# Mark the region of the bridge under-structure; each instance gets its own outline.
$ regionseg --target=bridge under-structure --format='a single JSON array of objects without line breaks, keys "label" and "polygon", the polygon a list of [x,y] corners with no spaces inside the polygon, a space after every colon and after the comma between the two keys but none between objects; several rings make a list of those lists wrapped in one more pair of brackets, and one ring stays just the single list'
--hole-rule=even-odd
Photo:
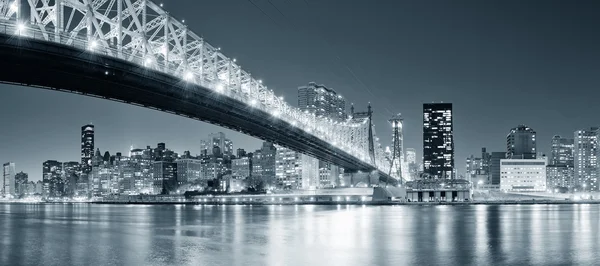
[{"label": "bridge under-structure", "polygon": [[342,167],[348,172],[359,177],[365,176],[371,186],[377,180],[396,185],[395,176],[388,176],[389,161],[378,141],[370,115],[351,117],[344,121],[336,121],[305,112],[291,106],[238,65],[235,59],[230,59],[168,14],[161,6],[147,0],[0,0],[0,82],[64,91],[102,98],[150,108],[215,124],[272,142]]}]

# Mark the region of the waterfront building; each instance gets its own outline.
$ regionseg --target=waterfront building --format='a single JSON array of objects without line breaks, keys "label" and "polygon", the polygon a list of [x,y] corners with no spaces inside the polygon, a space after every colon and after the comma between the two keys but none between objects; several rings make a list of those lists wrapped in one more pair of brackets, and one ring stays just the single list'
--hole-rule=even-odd
[{"label": "waterfront building", "polygon": [[226,167],[223,158],[217,157],[212,156],[212,157],[203,158],[202,163],[201,180],[205,181],[217,179],[225,174],[228,169]]},{"label": "waterfront building", "polygon": [[270,142],[263,142],[261,149],[255,151],[253,155],[252,176],[255,177],[265,183],[265,184],[270,186],[275,185],[276,165],[276,160],[277,148]]},{"label": "waterfront building", "polygon": [[42,194],[44,198],[48,198],[61,197],[65,196],[64,185],[65,183],[63,179],[62,168],[62,163],[54,160],[48,160],[43,163],[42,175],[43,187]]},{"label": "waterfront building", "polygon": [[196,183],[200,181],[202,177],[202,160],[189,158],[187,159],[180,159],[176,160],[177,168],[177,183],[178,187],[186,186],[187,185]]},{"label": "waterfront building", "polygon": [[2,190],[3,188],[3,195],[4,197],[15,196],[15,176],[16,174],[15,163],[12,162],[8,162],[3,164],[3,185]]},{"label": "waterfront building", "polygon": [[281,188],[289,188],[296,189],[301,187],[301,176],[299,170],[299,166],[298,162],[300,158],[300,154],[290,149],[280,146],[276,146],[276,170],[275,174],[277,182],[277,186]]},{"label": "waterfront building", "polygon": [[75,194],[78,180],[81,173],[81,164],[78,162],[63,162],[62,165],[61,177],[63,184],[64,196],[72,196]]},{"label": "waterfront building", "polygon": [[489,162],[489,174],[488,181],[489,179],[491,185],[495,186],[499,186],[500,185],[501,177],[501,161],[502,159],[506,159],[506,152],[491,152]]},{"label": "waterfront building", "polygon": [[[298,166],[301,183],[300,187],[303,189],[312,189],[324,186],[331,183],[329,179],[331,175],[328,173],[324,176],[320,176],[319,167],[320,161],[317,159],[311,156],[303,154],[300,154],[300,157]],[[332,169],[329,166],[328,169]]]},{"label": "waterfront building", "polygon": [[507,148],[506,159],[536,159],[537,150],[536,147],[536,132],[528,126],[524,125],[519,125],[518,127],[512,128],[507,136]]},{"label": "waterfront building", "polygon": [[593,127],[585,130],[579,130],[574,133],[574,177],[572,185],[573,189],[588,191],[598,191],[599,159],[598,139],[599,127]]},{"label": "waterfront building", "polygon": [[441,179],[448,179],[453,178],[454,170],[454,152],[453,129],[453,116],[451,103],[432,103],[430,104],[423,104],[423,154],[424,172],[430,178]]},{"label": "waterfront building", "polygon": [[574,173],[574,169],[573,166],[565,165],[548,165],[546,168],[547,179],[546,184],[547,189],[554,190],[552,189],[568,190],[572,188],[572,181]]},{"label": "waterfront building", "polygon": [[154,178],[153,193],[156,194],[170,194],[177,191],[177,164],[172,162],[156,161],[153,164],[153,180]]},{"label": "waterfront building", "polygon": [[500,166],[501,175],[500,182],[500,189],[504,191],[525,192],[546,191],[546,159],[500,159]]},{"label": "waterfront building", "polygon": [[252,158],[244,156],[245,157],[240,157],[232,160],[231,173],[232,171],[232,177],[236,179],[245,179],[249,177],[251,175],[252,171]]},{"label": "waterfront building", "polygon": [[552,139],[551,146],[551,151],[549,161],[549,165],[565,165],[573,167],[574,165],[574,139],[570,138],[563,138],[559,135],[555,135]]},{"label": "waterfront building", "polygon": [[[322,117],[331,119],[335,121],[345,121],[348,117],[346,110],[346,102],[344,98],[334,90],[323,85],[311,82],[307,85],[298,87],[298,108],[302,111],[313,114],[318,117]],[[307,167],[302,166],[301,170],[298,174],[302,180],[300,187],[307,188],[313,186],[321,187],[333,184],[338,181],[340,172],[344,169],[337,166],[317,159],[309,155],[304,155],[297,152],[297,165],[307,165]],[[315,160],[318,161],[318,166],[315,167]],[[303,178],[309,178],[306,180]]]}]

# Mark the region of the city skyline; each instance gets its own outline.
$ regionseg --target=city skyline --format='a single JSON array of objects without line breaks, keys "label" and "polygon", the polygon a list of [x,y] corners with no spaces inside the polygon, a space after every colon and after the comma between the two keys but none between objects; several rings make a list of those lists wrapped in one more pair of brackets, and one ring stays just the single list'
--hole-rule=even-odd
[{"label": "city skyline", "polygon": [[[568,5],[555,1],[549,1],[532,9],[526,4],[515,2],[491,2],[474,5],[472,9],[451,8],[441,5],[428,9],[425,3],[381,3],[377,6],[336,1],[304,4],[300,1],[276,4],[288,16],[284,17],[264,3],[259,5],[271,18],[266,16],[247,2],[225,3],[221,1],[205,1],[198,17],[191,16],[193,1],[180,5],[168,5],[169,11],[177,17],[186,18],[191,28],[203,32],[207,39],[220,44],[254,73],[263,77],[270,87],[293,104],[297,87],[311,81],[333,88],[359,109],[364,109],[369,100],[374,104],[375,124],[385,146],[392,145],[387,121],[392,114],[400,112],[405,118],[405,147],[417,148],[417,158],[421,158],[420,104],[434,101],[452,102],[454,106],[456,158],[461,159],[478,152],[480,147],[488,147],[490,151],[502,151],[507,130],[519,124],[526,124],[537,130],[539,151],[547,154],[552,135],[570,135],[576,130],[594,126],[595,106],[585,92],[600,86],[594,76],[598,53],[598,37],[593,34],[596,19],[591,11],[598,3],[582,1],[575,5]],[[18,170],[28,172],[32,180],[39,180],[41,163],[46,160],[77,161],[80,147],[68,134],[79,135],[78,126],[91,122],[105,129],[106,144],[96,143],[103,150],[126,152],[132,143],[137,147],[165,142],[176,150],[194,150],[205,133],[227,130],[172,115],[101,100],[36,89],[0,85],[8,98],[15,99],[0,106],[0,116],[4,122],[0,134],[4,140],[0,147],[1,162],[14,161]],[[330,11],[333,7],[341,9],[329,26],[339,26],[349,31],[352,26],[361,26],[356,30],[367,35],[358,42],[350,41],[352,34],[339,34],[327,27],[319,27],[324,22],[317,20],[305,24],[288,25],[309,9],[317,14]],[[233,5],[232,14],[248,22],[244,26],[224,24],[221,16],[209,11],[222,9],[227,4]],[[236,147],[247,144],[249,149],[259,146],[260,141],[243,135],[227,134],[233,136]],[[357,25],[349,15],[359,10],[375,21]],[[559,93],[566,88],[571,92],[568,96],[545,99],[536,95]],[[195,134],[170,133],[161,125],[172,125],[182,131],[201,131]],[[393,28],[395,33],[382,44],[364,41],[389,35]],[[420,22],[421,32],[414,32],[406,22],[410,20]],[[370,53],[355,58],[351,56],[355,50],[387,51]],[[465,29],[460,25],[479,20],[483,26]],[[243,43],[238,42],[240,36],[247,36],[248,32],[256,34]],[[278,52],[264,45],[272,42],[282,49]],[[383,61],[376,70],[369,70],[368,66]],[[37,144],[45,139],[41,146],[27,147],[32,141]],[[458,172],[464,172],[463,164],[457,162]],[[511,97],[518,92],[531,97]],[[401,10],[400,19],[391,10]],[[498,50],[504,51],[501,57],[493,55]],[[501,108],[508,103],[518,108]],[[90,110],[88,114],[70,110]],[[537,35],[528,35],[527,31],[536,31]],[[497,16],[481,17],[491,12]],[[379,49],[364,49],[372,45]],[[161,123],[151,127],[147,123]]]}]

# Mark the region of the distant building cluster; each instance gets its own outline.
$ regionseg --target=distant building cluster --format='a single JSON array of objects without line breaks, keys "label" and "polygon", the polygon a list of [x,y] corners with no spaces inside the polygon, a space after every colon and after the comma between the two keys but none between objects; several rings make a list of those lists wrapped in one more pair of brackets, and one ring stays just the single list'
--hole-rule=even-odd
[{"label": "distant building cluster", "polygon": [[[179,194],[189,191],[235,192],[244,190],[257,191],[268,189],[312,189],[351,185],[348,178],[344,178],[344,169],[332,164],[269,142],[264,142],[261,147],[253,152],[247,152],[242,149],[234,150],[234,144],[223,132],[212,133],[200,142],[200,154],[193,155],[188,151],[179,154],[167,148],[166,143],[159,143],[154,147],[137,148],[131,147],[128,154],[103,152],[95,146],[95,125],[83,125],[81,129],[81,157],[79,162],[63,162],[55,160],[48,160],[42,163],[42,180],[37,183],[29,182],[25,173],[15,173],[15,163],[5,163],[2,190],[3,196],[16,198],[32,195],[36,195],[46,199],[55,199],[81,197],[103,197],[115,195],[158,194]],[[352,114],[347,114],[345,99],[330,88],[312,82],[298,88],[298,104],[302,111],[337,121],[347,120]]]},{"label": "distant building cluster", "polygon": [[538,152],[537,147],[536,132],[531,128],[525,125],[519,125],[509,131],[506,140],[506,152],[497,152],[487,153],[483,147],[481,157],[469,156],[466,161],[467,177],[476,187],[518,192],[544,191],[557,192],[600,191],[598,184],[598,177],[600,170],[598,148],[598,137],[600,130],[596,127],[574,131],[573,139],[556,135],[551,140],[549,157]]}]

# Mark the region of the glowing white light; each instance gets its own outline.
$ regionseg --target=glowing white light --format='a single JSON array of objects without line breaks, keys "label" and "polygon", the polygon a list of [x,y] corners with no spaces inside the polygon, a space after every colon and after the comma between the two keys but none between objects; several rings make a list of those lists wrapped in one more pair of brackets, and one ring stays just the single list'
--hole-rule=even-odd
[{"label": "glowing white light", "polygon": [[278,117],[280,114],[281,113],[277,110],[274,110],[272,113],[273,116]]},{"label": "glowing white light", "polygon": [[258,80],[259,83],[262,84],[262,80]]},{"label": "glowing white light", "polygon": [[217,83],[215,87],[215,90],[218,92],[223,92],[225,89],[224,85],[221,83]]},{"label": "glowing white light", "polygon": [[22,23],[18,23],[17,26],[17,32],[19,33],[23,32],[26,28],[24,24]]},{"label": "glowing white light", "polygon": [[98,42],[96,40],[92,40],[90,43],[90,46],[89,46],[91,50],[95,49],[98,45]]},{"label": "glowing white light", "polygon": [[257,104],[257,100],[256,99],[252,99],[250,102],[251,107],[252,106],[256,106]]},{"label": "glowing white light", "polygon": [[236,62],[236,59],[234,57],[233,62]]},{"label": "glowing white light", "polygon": [[11,10],[16,12],[17,10],[18,12],[19,6],[16,0],[15,2],[14,2],[10,4],[10,8]]},{"label": "glowing white light", "polygon": [[193,80],[194,76],[195,75],[191,72],[189,71],[184,74],[184,78],[186,81],[190,81]]},{"label": "glowing white light", "polygon": [[153,59],[149,57],[145,59],[144,66],[146,66],[147,67],[152,65],[153,63]]}]

